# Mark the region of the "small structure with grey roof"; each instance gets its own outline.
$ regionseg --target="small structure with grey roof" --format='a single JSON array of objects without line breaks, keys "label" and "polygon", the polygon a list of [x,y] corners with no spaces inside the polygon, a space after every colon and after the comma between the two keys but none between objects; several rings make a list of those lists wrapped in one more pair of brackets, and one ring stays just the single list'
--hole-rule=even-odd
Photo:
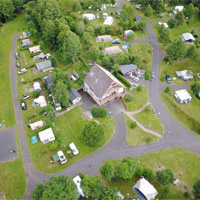
[{"label": "small structure with grey roof", "polygon": [[75,82],[79,79],[79,76],[74,70],[71,75],[71,79]]},{"label": "small structure with grey roof", "polygon": [[70,101],[73,105],[80,102],[82,98],[81,96],[75,89],[71,88],[70,90],[69,88]]},{"label": "small structure with grey roof", "polygon": [[98,105],[102,105],[106,103],[115,99],[119,99],[119,98],[124,96],[126,87],[108,71],[103,68],[97,64],[95,64],[87,75],[84,81],[84,85],[83,88],[94,100]]},{"label": "small structure with grey roof", "polygon": [[120,46],[114,46],[106,48],[103,50],[102,51],[104,55],[104,56],[108,55],[112,56],[110,55],[117,55],[115,54],[119,53],[123,51],[118,47]]},{"label": "small structure with grey roof", "polygon": [[21,41],[22,43],[22,48],[26,48],[33,44],[33,42],[29,39],[25,39]]},{"label": "small structure with grey roof", "polygon": [[55,69],[53,68],[50,60],[46,60],[41,62],[36,63],[36,67],[35,67],[38,72],[43,72]]},{"label": "small structure with grey roof", "polygon": [[185,33],[181,35],[183,36],[182,37],[185,42],[185,43],[190,44],[194,44],[195,39],[194,36],[190,33]]},{"label": "small structure with grey roof", "polygon": [[46,56],[42,51],[40,54],[33,57],[34,62],[38,62],[36,61],[44,59],[46,58]]},{"label": "small structure with grey roof", "polygon": [[137,65],[133,64],[130,64],[126,65],[120,65],[119,71],[122,75],[126,76],[132,74],[134,71],[135,73],[136,68],[137,70]]},{"label": "small structure with grey roof", "polygon": [[44,79],[46,87],[51,91],[52,94],[53,88],[53,82],[51,80],[51,75],[47,75],[49,76],[45,76]]},{"label": "small structure with grey roof", "polygon": [[24,39],[28,38],[29,37],[26,32],[22,32],[21,38]]},{"label": "small structure with grey roof", "polygon": [[99,36],[96,38],[96,42],[112,42],[113,39],[112,39],[111,35],[101,35],[103,36]]}]

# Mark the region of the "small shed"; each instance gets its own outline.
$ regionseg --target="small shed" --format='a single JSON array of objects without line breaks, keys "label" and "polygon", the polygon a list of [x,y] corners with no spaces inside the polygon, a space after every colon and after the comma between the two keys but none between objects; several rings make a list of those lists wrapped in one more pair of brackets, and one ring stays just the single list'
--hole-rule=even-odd
[{"label": "small shed", "polygon": [[44,72],[55,69],[52,67],[52,64],[50,60],[46,60],[41,62],[36,63],[36,70],[39,72]]},{"label": "small shed", "polygon": [[184,81],[192,80],[193,78],[193,74],[191,70],[184,70],[182,71],[176,71],[176,75],[182,79]]},{"label": "small shed", "polygon": [[113,37],[112,39],[111,35],[100,35],[102,36],[98,36],[96,39],[96,42],[112,42],[113,41]]},{"label": "small shed", "polygon": [[45,76],[44,79],[46,86],[51,92],[52,94],[53,88],[53,82],[51,80],[51,75],[47,75],[49,76]]},{"label": "small shed", "polygon": [[31,40],[29,39],[25,39],[23,40],[22,41],[22,48],[26,48],[33,44]]},{"label": "small shed", "polygon": [[40,54],[33,57],[34,62],[38,62],[36,61],[44,59],[46,58],[46,56],[42,51]]},{"label": "small shed", "polygon": [[41,120],[36,122],[35,122],[28,125],[29,128],[33,131],[42,127],[46,125],[45,121]]},{"label": "small shed", "polygon": [[38,46],[30,47],[29,49],[30,53],[37,53],[41,52],[40,47],[40,45],[36,45]]},{"label": "small shed", "polygon": [[82,15],[84,19],[85,18],[88,20],[95,20],[96,18],[96,16],[94,14],[90,13],[86,14],[84,14]]},{"label": "small shed", "polygon": [[29,37],[26,32],[22,32],[21,38],[24,39],[28,38]]},{"label": "small shed", "polygon": [[190,44],[194,44],[195,39],[193,35],[190,33],[186,33],[182,34],[182,39],[183,39],[185,43]]},{"label": "small shed", "polygon": [[81,96],[75,89],[71,88],[72,89],[69,89],[70,100],[72,104],[75,104],[81,101],[82,97]]},{"label": "small shed", "polygon": [[133,34],[135,33],[131,30],[128,30],[124,31],[125,38],[126,37],[127,37],[132,34]]},{"label": "small shed", "polygon": [[74,70],[71,75],[71,79],[75,82],[79,79],[79,76]]},{"label": "small shed", "polygon": [[85,196],[81,187],[81,180],[80,176],[77,176],[73,178],[73,182],[76,184],[78,193],[80,198]]},{"label": "small shed", "polygon": [[114,21],[114,18],[110,16],[106,18],[103,24],[106,25],[112,25]]},{"label": "small shed", "polygon": [[37,106],[43,107],[47,106],[47,104],[46,100],[44,96],[39,96],[38,98],[34,99],[34,104]]},{"label": "small shed", "polygon": [[47,128],[49,129],[46,129],[38,133],[39,135],[40,141],[44,144],[48,143],[55,140],[55,138],[52,128]]},{"label": "small shed", "polygon": [[42,90],[39,82],[34,82],[33,85],[33,89],[34,91],[38,91],[41,92]]},{"label": "small shed", "polygon": [[189,93],[188,93],[186,89],[182,89],[182,90],[175,91],[174,95],[178,102],[181,103],[186,103],[186,104],[190,102],[192,99],[192,98]]},{"label": "small shed", "polygon": [[126,76],[132,74],[133,71],[134,73],[137,68],[137,65],[133,64],[129,64],[127,65],[120,65],[119,71],[122,75]]},{"label": "small shed", "polygon": [[122,52],[122,50],[118,47],[120,46],[114,46],[106,48],[102,51],[105,57],[105,55],[115,55],[118,53]]}]

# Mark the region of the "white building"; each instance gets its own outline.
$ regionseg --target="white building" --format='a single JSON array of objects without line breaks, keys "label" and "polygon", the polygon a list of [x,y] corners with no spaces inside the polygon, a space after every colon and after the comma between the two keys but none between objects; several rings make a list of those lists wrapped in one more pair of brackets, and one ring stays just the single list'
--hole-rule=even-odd
[{"label": "white building", "polygon": [[73,182],[76,184],[78,193],[79,193],[79,197],[84,197],[85,196],[81,187],[81,180],[80,176],[77,176],[73,178]]},{"label": "white building", "polygon": [[149,183],[146,179],[142,178],[140,179],[139,179],[135,185],[134,184],[133,189],[140,199],[142,199],[151,200],[155,198],[158,193],[156,189],[155,190],[154,186]]},{"label": "white building", "polygon": [[194,36],[190,33],[186,33],[182,34],[182,37],[185,42],[185,43],[192,44],[193,44],[195,40]]},{"label": "white building", "polygon": [[174,9],[174,10],[175,15],[178,11],[179,12],[183,11],[184,7],[185,6],[176,6]]},{"label": "white building", "polygon": [[174,95],[178,102],[181,103],[186,103],[186,104],[190,102],[192,99],[192,98],[189,93],[188,93],[186,89],[182,89],[182,90],[175,91]]},{"label": "white building", "polygon": [[95,20],[96,18],[96,16],[94,14],[90,13],[86,14],[83,14],[83,18],[85,18],[89,20]]},{"label": "white building", "polygon": [[159,22],[160,27],[162,24],[165,28],[169,28],[168,24],[166,23]]},{"label": "white building", "polygon": [[184,70],[182,71],[176,71],[176,75],[182,79],[184,81],[192,80],[193,78],[193,74],[191,70]]},{"label": "white building", "polygon": [[52,128],[47,128],[49,129],[46,129],[40,132],[38,132],[40,140],[43,144],[45,144],[55,140],[55,138]]},{"label": "white building", "polygon": [[113,17],[109,16],[110,17],[107,17],[103,24],[106,25],[112,25],[112,24],[114,21]]},{"label": "white building", "polygon": [[35,82],[34,84],[33,82],[33,90],[36,91],[40,91],[41,93],[42,90],[39,82]]}]

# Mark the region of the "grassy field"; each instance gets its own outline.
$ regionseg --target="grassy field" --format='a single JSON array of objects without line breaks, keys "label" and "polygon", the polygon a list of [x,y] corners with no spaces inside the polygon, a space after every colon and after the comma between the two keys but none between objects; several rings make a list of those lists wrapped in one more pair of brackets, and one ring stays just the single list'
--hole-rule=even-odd
[{"label": "grassy field", "polygon": [[[136,157],[135,160],[140,160],[141,165],[152,169],[155,174],[159,166],[166,170],[167,168],[172,170],[176,178],[178,178],[181,182],[179,186],[174,186],[173,184],[169,185],[170,194],[167,199],[188,199],[183,196],[183,193],[187,191],[191,192],[193,184],[199,179],[200,170],[199,165],[200,160],[200,156],[193,153],[182,148],[170,148],[158,152],[149,154],[142,156]],[[133,192],[132,188],[139,178],[140,177],[134,177],[133,179],[125,181],[118,181],[111,183],[105,181],[106,185],[110,186],[115,187],[124,195],[126,200],[130,196],[135,198],[137,198],[136,194]],[[157,199],[161,199],[164,191],[164,187],[159,186],[157,182],[155,180],[151,181],[151,182],[158,191]],[[121,160],[113,160],[113,165],[118,166]],[[188,190],[184,189],[184,185],[188,185]],[[127,195],[129,192],[129,196],[128,195]]]},{"label": "grassy field", "polygon": [[[51,150],[51,143],[43,144],[39,141],[35,144],[30,143],[30,138],[33,136],[38,135],[39,130],[32,132],[29,130],[27,126],[25,127],[28,139],[28,142],[31,158],[36,169],[43,172],[48,174],[57,172],[65,168],[79,160],[87,155],[92,153],[111,139],[114,132],[114,121],[112,118],[108,117],[101,119],[96,119],[103,127],[105,131],[105,135],[100,145],[94,148],[88,147],[83,141],[81,133],[84,127],[89,121],[85,118],[83,114],[83,110],[79,107],[77,107],[65,114],[57,118],[56,117],[55,126],[51,126],[55,134],[58,130],[60,132],[62,141],[61,148],[56,150]],[[67,165],[62,165],[58,162],[54,164],[50,164],[50,160],[52,160],[51,156],[55,154],[59,149],[62,150],[65,154],[67,159]],[[25,124],[29,123],[27,117],[34,113],[38,113],[39,108],[31,107],[30,102],[28,102],[28,109],[23,113]],[[70,148],[67,146],[73,141],[78,148],[80,153],[76,156],[72,156],[72,158],[65,153]],[[40,114],[36,114],[36,117],[32,120],[36,121],[42,119],[48,121]]]},{"label": "grassy field", "polygon": [[147,128],[151,130],[155,131],[162,134],[164,133],[164,128],[161,121],[159,119],[154,112],[151,106],[149,106],[151,105],[147,106],[144,110],[139,113],[135,114],[134,117],[143,125]]},{"label": "grassy field", "polygon": [[[0,123],[2,123],[9,127],[13,126],[15,123],[14,111],[13,107],[11,91],[10,78],[10,67],[11,51],[14,34],[20,30],[24,29],[24,21],[21,16],[14,19],[6,24],[1,28],[0,41],[0,89],[1,93],[0,104]],[[3,119],[4,120],[6,121],[3,123]]]},{"label": "grassy field", "polygon": [[170,94],[167,94],[163,92],[161,93],[161,97],[164,104],[171,114],[184,126],[196,134],[200,126],[200,120],[199,116],[200,110],[200,100],[196,97],[193,95],[191,91],[189,91],[190,94],[193,98],[191,102],[187,104],[180,104],[176,101],[175,97],[171,97]]},{"label": "grassy field", "polygon": [[128,116],[124,115],[124,116],[126,123],[127,132],[126,137],[126,141],[128,145],[132,145],[134,146],[147,143],[157,141],[158,139],[159,138],[155,136],[147,133],[145,132],[137,126],[137,127],[133,129],[131,128],[130,127],[130,126],[132,122],[132,121]]},{"label": "grassy field", "polygon": [[130,111],[135,111],[141,109],[148,101],[148,92],[147,87],[146,89],[143,85],[142,87],[142,91],[137,91],[137,88],[133,89],[129,94],[133,96],[133,100],[131,102],[127,102],[126,103],[125,98],[124,96],[123,101],[125,105],[127,110]]}]

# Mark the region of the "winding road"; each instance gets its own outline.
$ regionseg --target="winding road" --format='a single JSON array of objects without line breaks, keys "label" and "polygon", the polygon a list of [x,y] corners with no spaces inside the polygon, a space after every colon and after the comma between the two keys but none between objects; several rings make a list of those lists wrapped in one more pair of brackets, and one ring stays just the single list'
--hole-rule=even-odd
[{"label": "winding road", "polygon": [[[159,81],[160,61],[165,55],[165,53],[161,51],[156,35],[150,26],[159,21],[163,21],[167,19],[161,19],[163,20],[153,21],[148,23],[146,29],[149,37],[132,42],[134,43],[140,43],[147,42],[153,47],[153,57],[152,70],[155,74],[155,78],[150,82],[144,81],[144,85],[149,89],[149,98],[152,105],[157,113],[160,113],[159,117],[165,128],[165,134],[158,142],[137,146],[128,146],[126,143],[126,127],[122,112],[125,109],[121,101],[115,102],[107,106],[107,108],[111,113],[115,120],[115,132],[111,141],[106,145],[92,154],[85,157],[61,172],[51,175],[51,176],[64,175],[73,177],[79,173],[83,173],[93,175],[98,175],[99,166],[105,161],[111,159],[115,159],[129,156],[133,157],[154,152],[171,147],[182,147],[188,149],[188,150],[200,155],[200,138],[189,131],[185,128],[173,117],[170,114],[163,104],[159,93],[167,86]],[[24,199],[28,200],[32,191],[37,183],[44,183],[50,176],[40,172],[35,169],[31,161],[23,121],[17,90],[17,76],[15,64],[15,57],[17,38],[17,34],[14,37],[12,49],[11,72],[11,83],[13,100],[15,111],[15,115],[17,123],[17,128],[19,132],[20,145],[27,179],[27,192]],[[119,0],[119,7],[108,11],[120,10],[124,4],[123,0]],[[184,88],[187,86],[175,85],[170,85],[174,89]],[[89,109],[83,105],[83,109]],[[173,133],[168,134],[169,129]],[[91,167],[87,166],[91,163]]]}]

